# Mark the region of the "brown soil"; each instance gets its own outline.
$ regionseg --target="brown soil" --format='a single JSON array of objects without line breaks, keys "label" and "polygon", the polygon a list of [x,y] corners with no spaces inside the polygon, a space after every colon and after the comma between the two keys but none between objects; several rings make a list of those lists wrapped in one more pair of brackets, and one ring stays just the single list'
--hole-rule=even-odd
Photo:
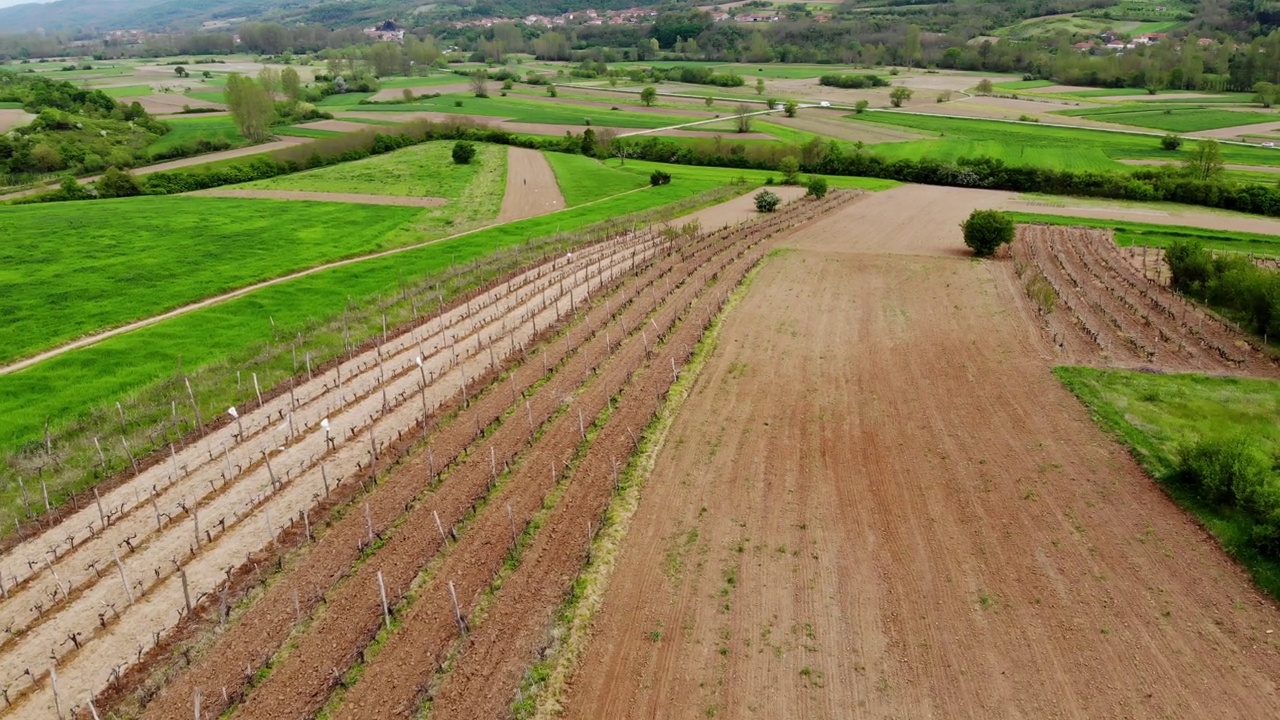
[{"label": "brown soil", "polygon": [[[760,217],[755,207],[754,198],[755,193],[751,192],[722,203],[700,210],[678,219],[673,224],[697,222],[703,231],[711,231],[739,224]],[[769,189],[780,197],[785,204],[802,198],[806,192],[806,188],[795,186],[776,186]]]},{"label": "brown soil", "polygon": [[186,97],[182,95],[148,95],[144,96],[126,97],[119,98],[118,102],[127,105],[137,101],[150,114],[172,114],[182,112],[184,105],[193,108],[216,108],[220,110],[226,110],[225,104],[214,102],[204,101]]},{"label": "brown soil", "polygon": [[357,132],[369,130],[372,126],[366,123],[353,122],[338,120],[322,120],[298,125],[298,128],[323,130],[346,133],[353,132]]},{"label": "brown soil", "polygon": [[[1036,309],[1064,363],[1135,367],[1157,367],[1163,371],[1245,374],[1280,378],[1280,364],[1227,325],[1158,283],[1153,283],[1129,263],[1107,231],[1032,225],[1021,227],[1015,252],[1023,268],[1034,267],[1055,291],[1057,303]],[[1025,274],[1028,283],[1035,274]]]},{"label": "brown soil", "polygon": [[497,223],[502,224],[559,210],[566,206],[553,171],[541,152],[512,146],[508,150],[508,171],[505,192]]},{"label": "brown soil", "polygon": [[[718,345],[660,452],[567,699],[567,717],[1266,717],[1273,711],[1280,668],[1279,613],[1196,524],[1174,505],[1047,371],[1052,359],[1009,261],[978,264],[963,256],[958,226],[968,208],[985,206],[978,195],[901,187],[876,195],[783,242],[794,249],[772,258],[726,323]],[[922,192],[936,193],[946,212],[920,203]]]},{"label": "brown soil", "polygon": [[[1234,164],[1223,164],[1224,169],[1271,173],[1280,173],[1280,167],[1270,166],[1261,166]],[[1181,163],[1174,161],[1153,160],[1121,159],[1118,162],[1129,165],[1140,166],[1160,166],[1181,165]]]},{"label": "brown soil", "polygon": [[402,196],[299,191],[265,190],[216,188],[190,193],[196,195],[220,197],[337,202],[364,204],[417,207],[437,207],[447,204],[446,199],[430,197],[410,197]]},{"label": "brown soil", "polygon": [[1229,139],[1251,135],[1268,133],[1280,130],[1280,121],[1260,123],[1185,133],[1187,136],[1196,137],[1224,138]]},{"label": "brown soil", "polygon": [[[426,85],[409,88],[415,95],[446,94],[471,92],[471,87],[469,81],[444,85]],[[398,101],[403,99],[404,88],[389,88],[381,90],[373,95],[370,100],[376,102]]]},{"label": "brown soil", "polygon": [[1104,201],[1086,205],[1065,205],[1071,202],[1088,202],[1067,198],[1060,200],[1026,200],[1011,194],[1002,194],[1004,198],[992,206],[998,209],[1078,217],[1097,218],[1159,224],[1178,225],[1212,229],[1280,235],[1280,220],[1256,216],[1198,209],[1169,204],[1166,209],[1152,209],[1139,206],[1129,207]]},{"label": "brown soil", "polygon": [[35,116],[30,114],[23,110],[19,109],[0,109],[0,133],[5,133],[14,128],[25,125],[31,121]]}]

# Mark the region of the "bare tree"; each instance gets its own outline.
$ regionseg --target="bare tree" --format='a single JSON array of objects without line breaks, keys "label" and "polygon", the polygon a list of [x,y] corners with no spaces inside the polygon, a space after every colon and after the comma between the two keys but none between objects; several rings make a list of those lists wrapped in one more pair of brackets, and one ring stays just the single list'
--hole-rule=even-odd
[{"label": "bare tree", "polygon": [[605,127],[596,131],[595,135],[596,139],[597,155],[602,159],[606,159],[614,155],[614,141],[617,135],[616,129]]},{"label": "bare tree", "polygon": [[751,131],[751,116],[752,108],[748,105],[744,103],[739,103],[736,108],[735,119],[735,128],[737,133],[746,133]]},{"label": "bare tree", "polygon": [[470,74],[470,86],[475,96],[483,98],[488,97],[487,90],[487,86],[488,76],[486,71],[482,69],[478,69]]}]

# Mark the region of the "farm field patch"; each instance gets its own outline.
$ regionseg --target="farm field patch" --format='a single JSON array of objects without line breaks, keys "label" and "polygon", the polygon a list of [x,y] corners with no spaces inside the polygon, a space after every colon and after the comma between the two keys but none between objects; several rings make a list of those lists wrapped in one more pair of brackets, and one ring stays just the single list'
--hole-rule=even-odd
[{"label": "farm field patch", "polygon": [[545,153],[546,158],[555,173],[556,179],[567,206],[571,207],[612,195],[642,187],[648,184],[648,179],[637,172],[629,172],[622,168],[612,167],[592,158],[562,153]]},{"label": "farm field patch", "polygon": [[0,328],[0,361],[14,360],[86,334],[159,313],[237,287],[330,260],[383,248],[382,237],[417,214],[411,209],[181,197],[156,197],[0,208],[0,218],[6,229],[6,241],[0,252],[6,277],[4,298],[5,323]]},{"label": "farm field patch", "polygon": [[478,98],[468,94],[453,94],[404,104],[359,106],[361,111],[412,112],[426,111],[453,114],[462,114],[504,118],[527,123],[581,126],[587,124],[599,126],[645,129],[656,128],[696,121],[701,118],[621,110],[615,111],[596,106],[576,106],[565,103],[552,103],[516,97],[500,97]]},{"label": "farm field patch", "polygon": [[154,155],[171,149],[175,147],[200,140],[212,140],[219,139],[228,141],[233,148],[246,146],[251,143],[240,132],[233,119],[227,115],[207,118],[196,116],[189,118],[172,118],[165,121],[171,130],[153,142],[148,149]]},{"label": "farm field patch", "polygon": [[[846,707],[874,717],[965,714],[1040,717],[1067,712],[1094,717],[1141,697],[1143,712],[1250,715],[1270,706],[1270,687],[1252,685],[1280,667],[1268,630],[1280,621],[1278,611],[1164,494],[1050,374],[1041,335],[1008,263],[973,263],[961,250],[958,224],[972,207],[985,207],[990,195],[909,186],[871,196],[784,239],[725,322],[716,346],[658,451],[609,581],[582,641],[587,645],[555,701],[569,718],[716,717],[842,717]],[[1211,628],[1206,636],[1185,632],[1186,624]]]},{"label": "farm field patch", "polygon": [[[1129,133],[1002,122],[977,119],[962,119],[886,112],[849,116],[851,121],[893,126],[938,133],[939,139],[876,145],[871,151],[895,158],[958,157],[965,155],[989,154],[1007,161],[1048,167],[1105,170],[1123,167],[1116,160],[1129,158],[1182,161],[1193,145],[1185,142],[1182,150],[1172,152],[1161,149],[1158,137]],[[1280,153],[1265,149],[1230,145],[1221,147],[1225,162],[1249,165],[1280,165]]]},{"label": "farm field patch", "polygon": [[1210,130],[1276,121],[1276,114],[1242,111],[1218,110],[1195,107],[1184,107],[1153,109],[1146,107],[1121,106],[1117,107],[1077,109],[1053,111],[1054,114],[1076,117],[1082,117],[1109,122],[1171,132],[1180,133]]},{"label": "farm field patch", "polygon": [[477,157],[471,164],[457,165],[451,160],[452,141],[434,141],[358,160],[234,186],[249,189],[294,190],[319,192],[439,197],[457,201],[473,181],[480,168],[493,162],[505,166],[505,147],[477,144]]}]

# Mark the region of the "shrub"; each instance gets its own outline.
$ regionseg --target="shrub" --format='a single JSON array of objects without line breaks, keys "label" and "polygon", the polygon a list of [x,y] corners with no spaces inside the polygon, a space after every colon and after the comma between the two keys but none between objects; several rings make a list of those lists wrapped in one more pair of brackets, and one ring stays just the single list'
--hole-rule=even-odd
[{"label": "shrub", "polygon": [[106,198],[128,197],[142,194],[142,189],[137,179],[130,173],[121,171],[115,167],[111,167],[106,172],[95,184],[99,197]]},{"label": "shrub", "polygon": [[887,86],[888,82],[873,74],[831,74],[820,76],[819,85],[849,89],[860,89]]},{"label": "shrub", "polygon": [[975,210],[962,225],[965,244],[972,249],[977,257],[991,257],[1001,245],[1012,242],[1014,235],[1014,224],[1008,217],[999,211],[989,210]]},{"label": "shrub", "polygon": [[671,181],[671,177],[669,173],[661,170],[656,170],[651,173],[650,180],[651,186],[657,186],[669,184]]},{"label": "shrub", "polygon": [[1169,151],[1176,151],[1183,145],[1183,138],[1173,134],[1167,134],[1160,139],[1162,149]]},{"label": "shrub", "polygon": [[868,100],[862,99],[856,101],[854,107],[856,114],[862,114],[866,112],[870,104]]},{"label": "shrub", "polygon": [[781,203],[779,196],[767,190],[762,190],[754,196],[755,205],[757,210],[762,213],[770,213],[775,211]]},{"label": "shrub", "polygon": [[1214,503],[1234,502],[1244,509],[1257,507],[1266,486],[1271,475],[1270,461],[1247,436],[1239,435],[1227,437],[1205,438],[1179,448],[1176,478],[1196,490],[1204,500]]},{"label": "shrub", "polygon": [[903,86],[897,86],[892,89],[890,93],[890,102],[893,107],[901,107],[905,101],[911,99],[913,92],[910,88]]},{"label": "shrub", "polygon": [[789,100],[785,102],[783,107],[786,117],[793,118],[797,116],[798,105],[795,101]]},{"label": "shrub", "polygon": [[824,198],[828,191],[828,182],[825,177],[817,176],[813,176],[808,179],[806,196],[813,197],[817,199]]},{"label": "shrub", "polygon": [[476,154],[476,149],[473,143],[466,141],[457,141],[452,150],[452,159],[457,164],[470,164]]}]

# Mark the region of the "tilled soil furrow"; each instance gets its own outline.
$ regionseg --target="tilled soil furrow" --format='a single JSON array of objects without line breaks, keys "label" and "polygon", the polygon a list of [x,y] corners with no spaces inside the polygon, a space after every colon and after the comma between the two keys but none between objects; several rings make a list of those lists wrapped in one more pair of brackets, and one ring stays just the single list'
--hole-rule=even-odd
[{"label": "tilled soil furrow", "polygon": [[[464,615],[471,615],[498,573],[511,548],[511,536],[507,517],[497,509],[480,514],[460,544],[452,550],[419,591],[418,599],[402,616],[402,625],[391,634],[353,687],[344,694],[337,718],[402,717],[411,714],[436,669],[445,660],[450,642],[457,634],[452,606],[447,601],[448,583],[454,583]],[[557,448],[573,447],[579,440],[578,419],[562,416],[544,437],[551,443],[539,443],[523,460],[492,507],[500,508],[509,503],[518,522],[527,522],[542,504],[542,499],[556,487],[557,477],[547,478],[546,466],[557,459]],[[732,244],[715,264],[699,263],[690,277],[658,311],[656,325],[666,333],[693,307],[707,306],[706,297],[729,291],[722,277],[733,277],[729,268],[737,267],[751,242],[744,242],[742,235],[763,237],[786,220],[773,216],[744,231],[731,232]],[[693,341],[668,345],[674,352],[653,353],[650,345],[633,335],[614,354],[618,357],[627,356],[635,372],[625,375],[621,367],[605,381],[594,385],[578,399],[585,416],[594,418],[626,383],[645,377],[666,377],[667,381],[655,380],[654,401],[669,383],[677,354],[692,351]],[[625,437],[629,447],[608,449],[612,456],[626,456],[645,417],[632,422],[625,417],[616,423],[610,421],[619,437]],[[577,469],[567,485],[571,491],[577,484]],[[585,537],[585,523],[576,530]],[[595,447],[600,435],[588,447]]]},{"label": "tilled soil furrow", "polygon": [[[554,382],[528,398],[529,406],[523,408],[525,393],[551,368],[560,376],[577,377],[587,371],[589,358],[559,369],[561,361],[580,352],[583,342],[610,318],[607,313],[588,312],[587,321],[570,328],[564,337],[541,348],[537,357],[530,355],[522,367],[513,371],[511,379],[475,401],[446,427],[430,437],[429,451],[419,454],[383,484],[390,489],[376,491],[368,498],[375,531],[382,535],[394,524],[403,525],[394,531],[412,532],[424,521],[429,524],[428,540],[435,532],[431,510],[441,513],[442,523],[460,515],[473,500],[474,489],[460,488],[450,480],[432,493],[430,486],[437,473],[477,441],[476,426],[485,427],[505,413],[514,409],[516,415],[509,420],[520,425],[533,418],[533,406],[554,405],[559,397]],[[271,598],[257,602],[231,633],[219,640],[218,660],[201,663],[195,673],[185,673],[181,681],[167,688],[148,710],[148,716],[170,717],[185,704],[196,687],[227,687],[232,700],[241,693],[247,680],[242,666],[260,667],[290,632],[295,620],[290,595],[299,591],[304,618],[328,589],[348,574],[359,553],[358,545],[367,539],[367,528],[360,513],[344,518],[307,553],[307,558],[269,591]],[[638,267],[635,281],[627,284],[620,294],[641,291],[670,269],[670,261],[664,260],[648,268]],[[406,518],[407,504],[426,493],[431,493],[431,505]],[[612,296],[605,296],[598,303],[620,307]],[[507,398],[518,392],[521,396],[514,407]]]},{"label": "tilled soil furrow", "polygon": [[[67,693],[76,696],[99,690],[106,680],[91,676],[130,662],[137,662],[148,642],[140,643],[135,654],[133,638],[107,619],[128,617],[128,628],[149,627],[153,642],[158,642],[158,631],[172,626],[172,612],[182,615],[183,594],[173,573],[179,558],[195,552],[193,527],[167,527],[165,533],[176,541],[150,542],[136,554],[126,554],[125,570],[137,602],[122,610],[119,602],[129,603],[123,588],[107,583],[108,573],[44,624],[22,637],[20,646],[6,656],[17,657],[21,667],[41,667],[46,647],[76,633],[86,636],[75,650],[59,654],[60,679]],[[233,484],[230,492],[221,492],[213,499],[234,516],[186,565],[191,595],[197,598],[219,586],[225,568],[238,566],[244,556],[269,543],[279,530],[291,524],[296,514],[315,503],[322,491],[313,471],[309,483],[281,482],[277,476],[312,469],[325,455],[326,438],[318,432],[319,417],[303,420],[310,432],[279,453],[276,469],[259,467],[252,473],[265,490],[244,481]],[[415,372],[404,370],[386,379],[385,368],[393,363],[385,359],[381,362],[366,360],[362,379],[390,384],[393,392],[367,392],[333,418],[334,445],[347,444],[327,456],[335,478],[355,476],[376,448],[422,420],[415,397],[423,391]],[[437,355],[440,374],[459,373],[465,378],[482,376],[497,357],[492,345],[507,322],[497,316],[481,321],[471,316],[476,347],[462,363]],[[521,347],[533,332],[527,325],[537,317],[539,304],[544,327],[576,302],[559,298],[546,279],[538,295],[511,296],[525,301],[508,303],[513,322],[512,349],[518,334]],[[592,284],[597,292],[607,276],[622,274],[631,258],[624,250],[609,266],[590,261],[579,284]],[[431,394],[434,405],[447,401],[454,391],[443,387]],[[395,362],[399,363],[419,349],[410,339]],[[48,696],[47,689],[28,683],[18,691]],[[264,514],[261,529],[247,519],[259,508]],[[364,426],[370,433],[369,446],[355,429]],[[92,643],[101,637],[111,641],[104,648]],[[204,522],[215,523],[218,516],[205,513]],[[249,512],[233,510],[238,502],[244,502]],[[556,299],[552,306],[545,304],[548,292]],[[45,697],[34,705],[51,704],[52,697]],[[379,444],[372,439],[375,427],[382,440]],[[392,408],[388,397],[398,400]]]},{"label": "tilled soil furrow", "polygon": [[[253,691],[238,711],[245,717],[291,717],[314,710],[375,635],[381,623],[381,607],[375,573],[381,571],[389,600],[395,604],[405,595],[424,564],[438,551],[441,541],[432,513],[440,511],[442,498],[433,497],[421,503],[421,521],[410,520],[344,586],[340,597],[330,598],[324,616],[304,633],[281,666],[274,669],[262,686]],[[454,507],[443,507],[442,522],[453,527],[488,498],[496,464],[499,470],[528,444],[529,429],[518,414],[498,428],[486,443],[491,454],[482,450],[452,472],[440,491],[456,498]],[[589,377],[593,356],[607,354],[606,343],[615,344],[625,329],[639,330],[648,299],[625,310],[628,317],[614,332],[595,333],[593,347],[579,352],[585,366],[561,373],[563,378],[531,401],[530,410],[536,423],[552,417],[572,394],[580,376],[590,381],[584,397],[599,396],[601,379],[616,377],[621,370],[598,369],[596,380]],[[551,462],[562,463],[565,457],[550,431],[542,432],[531,454],[545,453],[545,462],[537,462],[536,478],[546,478]],[[513,520],[519,524],[533,511],[520,502],[537,503],[537,499],[524,494],[513,501]],[[577,430],[578,420],[571,407],[568,414],[560,413],[557,427]],[[470,544],[474,531],[468,527],[460,542]],[[606,366],[616,368],[621,361],[615,352]],[[323,667],[314,662],[315,657],[324,657]],[[474,555],[466,556],[469,562],[478,563]],[[521,466],[528,467],[529,460],[521,459]],[[502,516],[504,527],[511,521]],[[588,405],[580,399],[572,404]]]},{"label": "tilled soil furrow", "polygon": [[[511,576],[505,578],[477,628],[460,641],[459,655],[432,699],[430,713],[443,718],[489,718],[505,716],[525,669],[536,660],[547,641],[547,631],[581,567],[589,557],[591,537],[581,530],[585,527],[600,528],[602,516],[614,492],[615,463],[634,451],[629,428],[647,426],[675,379],[660,362],[669,358],[674,366],[684,366],[705,331],[747,272],[762,259],[772,243],[767,242],[780,227],[748,230],[736,249],[735,260],[717,273],[716,287],[691,306],[657,354],[656,366],[622,391],[617,406],[574,471],[574,479]],[[822,204],[822,210],[831,210],[847,198],[838,196]]]}]

